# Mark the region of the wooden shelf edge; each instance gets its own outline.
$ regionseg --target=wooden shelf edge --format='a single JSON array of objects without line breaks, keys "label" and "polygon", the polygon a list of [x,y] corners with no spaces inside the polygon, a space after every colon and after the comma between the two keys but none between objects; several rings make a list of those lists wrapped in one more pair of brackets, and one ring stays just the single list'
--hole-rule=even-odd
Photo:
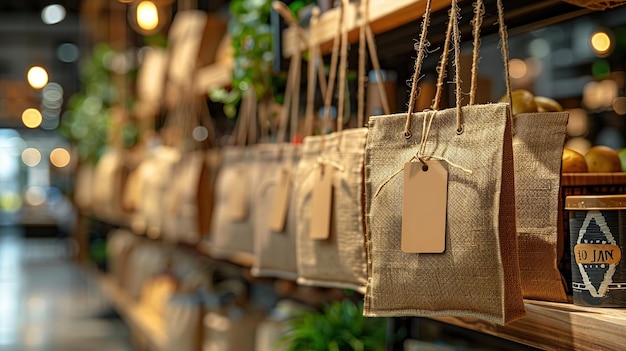
[{"label": "wooden shelf edge", "polygon": [[226,257],[222,257],[218,255],[216,255],[214,250],[209,243],[201,242],[195,245],[195,246],[199,253],[206,256],[216,260],[227,261],[236,265],[246,268],[251,268],[254,264],[255,257],[251,254],[243,253],[234,253]]},{"label": "wooden shelf edge", "polygon": [[117,286],[114,280],[110,277],[100,274],[98,278],[102,291],[114,308],[129,325],[131,329],[140,332],[150,344],[151,348],[158,350],[164,350],[167,342],[167,335],[163,318],[152,311],[138,305],[122,290]]},{"label": "wooden shelf edge", "polygon": [[586,186],[603,186],[626,185],[626,172],[613,172],[611,173],[564,173],[561,177],[561,185],[565,187]]},{"label": "wooden shelf edge", "polygon": [[[371,0],[369,8],[370,25],[374,34],[382,33],[418,19],[424,14],[426,0],[397,0],[393,1],[383,0]],[[332,40],[336,34],[339,12],[339,8],[333,8],[324,13],[320,18],[315,29],[306,31],[315,44],[320,46],[322,53],[331,52]],[[283,33],[283,53],[285,57],[289,57],[299,50],[306,50],[302,45],[303,41],[299,39],[296,31],[288,27]],[[348,13],[346,26],[348,30],[350,43],[355,43],[358,39],[358,29],[361,23],[358,13],[358,4],[350,3],[345,11]],[[451,4],[450,0],[433,0],[432,7],[433,12],[446,8]],[[419,27],[416,27],[415,32],[419,34]]]},{"label": "wooden shelf edge", "polygon": [[440,321],[517,342],[546,350],[589,350],[593,349],[612,350],[622,350],[626,342],[626,309],[580,307],[572,304],[525,300],[526,316],[505,326],[500,326],[493,323],[477,320],[462,318],[436,318]]}]

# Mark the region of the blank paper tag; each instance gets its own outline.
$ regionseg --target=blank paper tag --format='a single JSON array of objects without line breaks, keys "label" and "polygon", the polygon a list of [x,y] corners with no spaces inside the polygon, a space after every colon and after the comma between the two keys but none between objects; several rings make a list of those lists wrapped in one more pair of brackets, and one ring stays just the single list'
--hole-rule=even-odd
[{"label": "blank paper tag", "polygon": [[283,232],[285,227],[287,214],[290,202],[291,184],[291,174],[289,170],[285,169],[278,170],[277,180],[272,207],[270,215],[269,224],[270,230],[274,232]]},{"label": "blank paper tag", "polygon": [[323,240],[327,239],[330,235],[331,212],[332,206],[332,189],[333,167],[329,165],[324,165],[317,170],[317,182],[314,186],[312,193],[310,227],[310,239]]},{"label": "blank paper tag", "polygon": [[409,162],[404,165],[404,183],[402,217],[402,229],[401,248],[404,253],[441,253],[445,251],[448,173],[445,163],[438,161],[426,161],[426,168],[422,162]]},{"label": "blank paper tag", "polygon": [[249,203],[248,185],[246,171],[245,167],[240,167],[234,175],[236,177],[232,183],[234,185],[230,190],[230,196],[228,206],[228,218],[235,221],[242,221],[248,218]]}]

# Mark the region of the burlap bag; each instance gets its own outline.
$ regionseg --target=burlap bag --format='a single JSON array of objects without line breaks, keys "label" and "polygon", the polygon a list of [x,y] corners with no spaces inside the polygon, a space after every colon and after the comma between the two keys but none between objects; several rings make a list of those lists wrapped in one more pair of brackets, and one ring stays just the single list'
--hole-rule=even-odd
[{"label": "burlap bag", "polygon": [[[295,280],[297,276],[296,251],[296,200],[294,188],[299,151],[299,145],[288,142],[287,127],[291,127],[290,138],[295,138],[297,134],[299,111],[300,78],[301,54],[297,53],[291,57],[285,92],[284,104],[281,111],[279,129],[277,135],[277,143],[260,145],[259,154],[259,161],[262,165],[259,170],[259,185],[254,194],[255,219],[254,236],[254,247],[255,259],[251,273],[256,276],[264,276]],[[282,191],[287,191],[286,201],[281,204],[282,196]],[[272,217],[282,217],[276,214],[284,215],[284,223]],[[287,205],[286,212],[279,211],[280,205]],[[297,26],[293,20],[291,26]],[[280,6],[282,11],[286,6]],[[287,11],[290,20],[291,13]],[[285,5],[279,2],[277,4]]]},{"label": "burlap bag", "polygon": [[[298,284],[352,289],[364,293],[367,277],[365,247],[363,171],[365,146],[368,131],[365,127],[341,131],[343,115],[343,92],[345,88],[345,73],[347,69],[347,33],[344,29],[340,34],[342,47],[340,67],[337,132],[325,136],[305,138],[303,154],[298,170],[300,200],[298,216],[300,222],[298,230]],[[331,168],[333,172],[330,228],[328,237],[322,240],[310,238],[309,213],[313,210],[310,205],[313,188],[319,180],[318,167]],[[328,98],[332,89],[333,76],[331,71],[326,99],[327,114],[329,110]],[[361,32],[369,38],[370,49],[373,45],[373,38],[367,30],[368,26],[364,25]],[[360,58],[364,58],[364,48],[366,36],[362,36]],[[363,111],[364,102],[360,98],[358,110]],[[373,60],[376,70],[380,71],[374,54]],[[318,156],[315,150],[319,148],[323,149]],[[362,126],[362,118],[359,118],[357,124]],[[360,96],[364,95],[360,88]],[[364,70],[359,74],[364,75]]]},{"label": "burlap bag", "polygon": [[[180,162],[182,155],[180,149],[170,146],[161,146],[154,150],[152,155],[141,165],[142,187],[142,191],[141,202],[139,208],[140,215],[143,220],[145,234],[152,238],[159,238],[166,232],[165,228],[170,222],[171,217],[170,208],[170,203],[167,195],[171,186],[175,166]],[[172,239],[169,235],[167,238]]]},{"label": "burlap bag", "polygon": [[[519,268],[516,228],[511,115],[508,103],[476,105],[437,111],[438,99],[434,104],[434,111],[412,113],[425,46],[425,39],[430,13],[430,1],[428,1],[422,32],[408,114],[370,117],[365,161],[368,265],[368,281],[363,314],[367,316],[388,316],[465,317],[478,318],[503,325],[524,315]],[[403,213],[403,168],[406,163],[421,160],[438,160],[447,165],[448,172],[445,233],[445,250],[441,253],[407,253],[401,250],[402,221]],[[457,26],[457,4],[453,0],[448,34]],[[455,58],[458,69],[459,45],[458,31],[454,31]],[[446,67],[448,39],[444,47],[441,67]],[[460,106],[460,85],[457,81],[456,103]]]},{"label": "burlap bag", "polygon": [[121,150],[116,148],[110,147],[101,157],[95,167],[93,178],[93,184],[96,185],[93,189],[92,208],[95,215],[100,219],[115,222],[120,221],[121,207],[121,199],[124,173],[123,172],[123,154]]},{"label": "burlap bag", "polygon": [[[210,236],[212,252],[216,257],[227,259],[236,254],[242,255],[251,260],[253,256],[254,208],[251,204],[253,189],[257,188],[258,171],[259,167],[258,160],[258,152],[254,146],[247,147],[225,147],[222,151],[222,166],[218,175],[216,185],[216,206],[212,226],[212,231]],[[246,186],[248,213],[245,219],[234,219],[229,216],[229,203],[233,198],[233,188]]]},{"label": "burlap bag", "polygon": [[513,138],[513,144],[515,171],[515,188],[520,265],[523,294],[525,298],[563,302],[567,302],[566,288],[558,267],[563,251],[563,238],[559,238],[558,232],[559,194],[561,177],[560,170],[568,116],[567,112],[552,112],[550,113],[529,113],[519,114],[514,117],[515,134]]},{"label": "burlap bag", "polygon": [[[300,162],[299,171],[305,179],[299,185],[304,189],[309,187],[309,195],[302,197],[304,203],[308,202],[309,206],[302,206],[301,210],[305,209],[310,211],[310,192],[316,182],[314,168],[329,165],[335,168],[333,174],[333,192],[331,228],[328,238],[324,240],[310,239],[308,230],[310,226],[302,225],[306,230],[298,234],[298,283],[306,285],[345,288],[363,292],[366,281],[366,263],[364,247],[364,232],[362,198],[363,190],[363,167],[365,144],[368,129],[358,128],[324,136],[324,146],[320,156],[315,157],[315,153],[308,154],[316,159],[312,162]],[[301,213],[297,218],[309,217],[308,213]],[[304,146],[315,144],[307,140]],[[307,153],[303,151],[303,159]],[[307,163],[312,165],[307,168]]]},{"label": "burlap bag", "polygon": [[202,169],[205,162],[205,153],[201,150],[195,150],[184,155],[181,159],[174,167],[172,171],[173,176],[171,179],[170,191],[165,199],[168,203],[167,212],[163,215],[168,219],[163,223],[164,233],[164,237],[171,241],[180,242],[184,242],[192,244],[198,242],[201,236],[199,225],[199,218],[201,214],[199,213],[197,203],[198,190],[200,186]]},{"label": "burlap bag", "polygon": [[[539,113],[522,113],[513,117],[513,142],[517,228],[522,291],[525,298],[563,302],[567,302],[566,287],[565,281],[559,272],[558,265],[562,257],[564,239],[559,232],[559,193],[561,177],[560,170],[568,116],[568,112],[543,112]],[[482,17],[474,21],[474,51],[473,55],[471,92],[475,91],[477,83],[476,77],[479,45],[477,40]],[[508,55],[506,43],[506,32],[502,27],[500,33],[503,40],[503,62],[508,62]],[[507,77],[506,82],[508,91],[510,91],[510,82]]]},{"label": "burlap bag", "polygon": [[[258,188],[258,174],[260,166],[258,160],[258,148],[253,145],[245,146],[248,132],[257,129],[253,122],[256,118],[256,105],[254,92],[250,91],[242,103],[238,124],[235,128],[238,132],[237,144],[222,148],[222,164],[216,180],[215,200],[216,204],[211,226],[211,234],[209,240],[212,254],[217,258],[232,259],[237,255],[237,260],[253,261],[254,244],[253,240],[255,209],[252,205],[253,191]],[[244,216],[232,217],[232,201],[239,202],[243,207]],[[253,135],[252,140],[257,139]]]},{"label": "burlap bag", "polygon": [[[296,251],[296,208],[295,204],[296,198],[294,188],[299,148],[294,145],[285,143],[276,145],[264,145],[259,152],[259,160],[263,165],[259,170],[259,180],[254,199],[255,215],[254,238],[254,246],[255,260],[252,269],[252,274],[256,276],[264,276],[295,280],[297,276]],[[281,172],[288,172],[290,176],[290,194],[289,206],[284,227],[282,231],[271,230],[269,221],[278,184],[281,178]]]}]

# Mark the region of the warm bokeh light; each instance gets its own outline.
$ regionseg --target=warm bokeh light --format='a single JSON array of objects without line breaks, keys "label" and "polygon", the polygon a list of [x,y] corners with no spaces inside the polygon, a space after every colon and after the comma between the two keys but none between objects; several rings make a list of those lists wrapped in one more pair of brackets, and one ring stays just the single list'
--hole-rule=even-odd
[{"label": "warm bokeh light", "polygon": [[62,168],[67,166],[70,162],[71,158],[70,154],[66,149],[62,148],[55,148],[50,154],[50,161],[55,167]]},{"label": "warm bokeh light", "polygon": [[626,114],[626,97],[618,97],[613,100],[612,107],[617,114],[624,115]]},{"label": "warm bokeh light", "polygon": [[32,87],[36,89],[40,89],[44,87],[48,82],[48,74],[46,70],[42,67],[38,66],[34,66],[29,69],[27,74],[27,78],[28,82]]},{"label": "warm bokeh light", "polygon": [[519,59],[511,59],[509,62],[509,69],[510,77],[514,79],[518,79],[522,78],[526,75],[527,71],[527,66],[525,62],[523,60]]},{"label": "warm bokeh light", "polygon": [[600,82],[590,82],[585,85],[583,91],[583,104],[589,109],[593,110],[611,107],[614,101],[618,96],[618,87],[616,82],[612,80],[604,80]]},{"label": "warm bokeh light", "polygon": [[136,12],[137,23],[140,28],[144,30],[149,31],[156,29],[159,24],[159,19],[157,6],[151,1],[141,1],[137,7],[137,14]]},{"label": "warm bokeh light", "polygon": [[36,128],[40,126],[43,120],[42,113],[41,115],[40,111],[34,108],[29,108],[22,112],[22,121],[25,126],[32,129],[32,128]]},{"label": "warm bokeh light", "polygon": [[38,149],[32,148],[28,148],[23,151],[21,156],[24,163],[25,164],[30,167],[34,167],[38,165],[41,161],[41,154]]},{"label": "warm bokeh light", "polygon": [[591,37],[590,42],[593,49],[597,54],[602,56],[607,54],[611,50],[612,46],[612,42],[611,38],[608,33],[601,31],[594,33]]}]

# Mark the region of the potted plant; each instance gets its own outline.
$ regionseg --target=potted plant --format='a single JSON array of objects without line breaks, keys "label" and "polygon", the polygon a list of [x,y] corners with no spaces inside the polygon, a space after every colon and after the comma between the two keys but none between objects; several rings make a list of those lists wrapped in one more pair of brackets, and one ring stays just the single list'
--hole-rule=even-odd
[{"label": "potted plant", "polygon": [[348,299],[341,301],[336,301],[322,308],[321,312],[306,313],[292,319],[287,330],[279,342],[289,351],[342,351],[385,350],[387,318],[367,318],[363,316],[362,303],[356,303]]}]

